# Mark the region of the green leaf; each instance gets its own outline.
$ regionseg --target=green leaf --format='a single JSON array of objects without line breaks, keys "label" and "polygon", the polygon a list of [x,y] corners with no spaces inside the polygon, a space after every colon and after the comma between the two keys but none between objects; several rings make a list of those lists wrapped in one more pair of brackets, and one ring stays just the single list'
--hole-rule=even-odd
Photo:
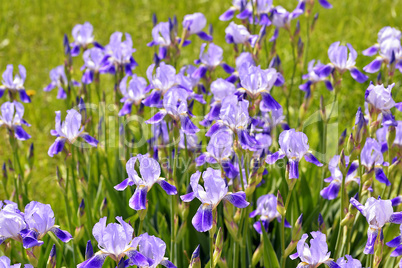
[{"label": "green leaf", "polygon": [[[265,267],[280,268],[279,263],[275,252],[269,239],[266,231],[265,228],[262,227],[263,234],[263,242],[264,244],[263,249],[264,249],[263,253],[264,259],[264,263]],[[262,226],[262,222],[261,225]]]}]

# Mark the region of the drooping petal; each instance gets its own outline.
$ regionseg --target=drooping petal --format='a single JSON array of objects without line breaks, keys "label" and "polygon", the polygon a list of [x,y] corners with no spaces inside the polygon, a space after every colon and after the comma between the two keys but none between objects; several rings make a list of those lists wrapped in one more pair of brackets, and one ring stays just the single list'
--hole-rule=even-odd
[{"label": "drooping petal", "polygon": [[374,254],[374,245],[378,235],[378,230],[376,229],[369,228],[367,232],[367,242],[364,250],[364,254]]},{"label": "drooping petal", "polygon": [[208,204],[202,204],[198,209],[195,215],[192,220],[192,223],[195,228],[198,232],[204,232],[209,231],[212,227],[213,222],[212,205]]},{"label": "drooping petal", "polygon": [[381,68],[382,63],[382,59],[376,59],[374,60],[362,69],[366,72],[369,73],[374,73],[378,72]]},{"label": "drooping petal", "polygon": [[48,151],[48,155],[51,157],[59,153],[63,150],[66,139],[62,138],[56,138],[55,142],[51,145]]},{"label": "drooping petal", "polygon": [[161,265],[166,267],[169,268],[177,268],[171,261],[164,259],[166,260],[162,260],[160,263]]},{"label": "drooping petal", "polygon": [[331,4],[326,0],[318,0],[318,1],[320,4],[322,6],[327,9],[328,9],[332,8],[332,4]]},{"label": "drooping petal", "polygon": [[121,110],[119,111],[118,116],[123,116],[127,114],[130,114],[132,110],[132,106],[133,104],[132,102],[127,100],[128,101],[125,101]]},{"label": "drooping petal", "polygon": [[157,182],[168,195],[175,195],[177,194],[177,190],[175,186],[173,185],[172,185],[165,180],[163,179],[158,179]]},{"label": "drooping petal", "polygon": [[254,137],[250,136],[247,130],[241,129],[243,130],[238,130],[238,135],[240,143],[243,149],[253,151],[257,150],[257,145],[258,147],[259,143]]},{"label": "drooping petal", "polygon": [[[402,245],[398,245],[395,249],[390,255],[392,257],[397,257],[402,255]],[[388,246],[388,243],[387,244]]]},{"label": "drooping petal", "polygon": [[205,41],[210,42],[213,40],[213,37],[202,31],[202,32],[197,33],[198,37]]},{"label": "drooping petal", "polygon": [[394,213],[393,213],[389,221],[392,223],[397,224],[402,224],[402,212],[396,212]]},{"label": "drooping petal", "polygon": [[149,120],[145,121],[147,124],[156,124],[162,121],[165,116],[166,116],[167,112],[165,109],[163,109],[158,112],[152,117]]},{"label": "drooping petal", "polygon": [[148,188],[143,186],[138,186],[140,187],[137,187],[132,197],[131,197],[129,201],[129,205],[132,209],[137,210],[141,210],[146,209],[146,200],[147,192]]},{"label": "drooping petal", "polygon": [[[329,268],[341,268],[337,263],[332,260],[328,260],[322,263],[326,264]],[[322,1],[324,0],[320,0]]]},{"label": "drooping petal", "polygon": [[402,237],[400,235],[396,237],[390,241],[385,244],[389,247],[396,247],[400,245],[401,245],[402,241]]},{"label": "drooping petal", "polygon": [[85,142],[94,147],[98,147],[97,146],[99,142],[98,140],[86,133],[84,133],[80,135],[85,141]]},{"label": "drooping petal", "polygon": [[299,177],[299,162],[294,160],[289,160],[289,179],[298,179]]},{"label": "drooping petal", "polygon": [[77,265],[77,268],[101,268],[107,256],[106,254],[98,253],[96,255],[89,259]]},{"label": "drooping petal", "polygon": [[236,207],[240,208],[244,208],[248,206],[249,204],[250,203],[246,201],[246,195],[244,192],[240,191],[240,192],[233,193],[229,193],[223,198],[233,204]]},{"label": "drooping petal", "polygon": [[149,259],[139,252],[135,250],[131,250],[127,252],[126,253],[133,265],[136,265],[140,267],[148,267],[153,265],[153,260]]},{"label": "drooping petal", "polygon": [[184,202],[190,202],[196,197],[194,192],[190,192],[190,193],[183,195],[180,196],[181,200]]},{"label": "drooping petal", "polygon": [[375,178],[380,182],[386,184],[386,186],[390,186],[391,184],[391,183],[386,176],[382,168],[375,168]]},{"label": "drooping petal", "polygon": [[72,239],[72,235],[68,232],[55,227],[50,230],[51,231],[56,235],[57,239],[58,237],[62,242],[66,243],[68,242]]},{"label": "drooping petal", "polygon": [[360,83],[363,83],[367,81],[368,77],[368,76],[365,75],[356,68],[352,68],[350,71],[350,73],[353,79]]},{"label": "drooping petal", "polygon": [[31,135],[28,134],[22,127],[23,126],[17,125],[14,129],[15,133],[15,137],[19,140],[26,140],[31,138]]},{"label": "drooping petal", "polygon": [[364,210],[364,206],[358,201],[354,198],[353,197],[350,199],[350,203],[364,215],[365,215]]},{"label": "drooping petal", "polygon": [[21,101],[25,103],[30,103],[31,101],[30,97],[27,94],[25,90],[19,90],[19,93]]},{"label": "drooping petal", "polygon": [[267,155],[266,159],[265,160],[266,163],[269,164],[274,164],[277,160],[282,159],[285,157],[285,154],[284,154],[280,152],[276,152],[273,154]]},{"label": "drooping petal", "polygon": [[142,101],[142,102],[145,106],[152,107],[158,107],[160,105],[161,95],[161,91],[159,90],[153,90],[149,96]]},{"label": "drooping petal", "polygon": [[119,184],[115,186],[114,185],[114,189],[119,190],[117,191],[122,191],[126,189],[128,186],[132,186],[134,183],[133,181],[128,178],[126,179]]},{"label": "drooping petal", "polygon": [[268,93],[262,93],[262,100],[267,107],[272,110],[278,110],[282,108],[280,104]]},{"label": "drooping petal", "polygon": [[187,135],[193,135],[200,131],[200,129],[196,126],[195,125],[191,120],[188,115],[184,115],[186,116],[180,116],[181,124],[181,130]]},{"label": "drooping petal", "polygon": [[329,200],[333,200],[334,199],[338,196],[340,188],[340,184],[335,182],[331,183],[326,187],[320,191],[321,196],[325,199]]},{"label": "drooping petal", "polygon": [[320,167],[324,165],[323,164],[319,162],[315,156],[311,153],[307,153],[304,155],[304,159],[308,162],[315,164],[315,165]]}]

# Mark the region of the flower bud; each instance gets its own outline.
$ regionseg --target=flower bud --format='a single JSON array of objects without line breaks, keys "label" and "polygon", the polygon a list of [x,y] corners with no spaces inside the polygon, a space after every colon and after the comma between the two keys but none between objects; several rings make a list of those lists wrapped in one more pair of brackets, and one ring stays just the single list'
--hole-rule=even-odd
[{"label": "flower bud", "polygon": [[93,251],[93,247],[90,239],[89,241],[88,239],[85,252],[85,260],[87,260],[93,257],[94,253]]},{"label": "flower bud", "polygon": [[282,196],[281,195],[279,190],[278,189],[277,198],[277,211],[281,214],[279,215],[284,216],[286,212]]},{"label": "flower bud", "polygon": [[56,248],[55,244],[54,244],[51,249],[50,254],[48,259],[46,268],[52,268],[56,267],[56,261],[57,263],[56,254]]},{"label": "flower bud", "polygon": [[303,215],[304,214],[301,214],[296,221],[293,228],[292,229],[292,241],[299,240],[301,236],[302,227]]},{"label": "flower bud", "polygon": [[318,223],[319,231],[325,234],[327,234],[326,226],[323,218],[320,212],[318,218]]},{"label": "flower bud", "polygon": [[198,245],[196,249],[194,251],[192,255],[190,263],[189,268],[201,268],[200,253],[200,245]]},{"label": "flower bud", "polygon": [[[217,267],[216,266],[220,258],[222,252],[223,246],[223,233],[220,226],[217,234],[215,242],[215,247],[213,255],[213,267]],[[209,239],[213,239],[212,237]]]},{"label": "flower bud", "polygon": [[326,122],[327,118],[326,119],[326,114],[325,103],[324,98],[321,94],[320,101],[320,111],[321,117],[324,122]]},{"label": "flower bud", "polygon": [[396,135],[396,130],[395,126],[390,126],[387,132],[387,144],[389,149],[391,148],[394,142]]},{"label": "flower bud", "polygon": [[263,252],[263,248],[262,250],[261,243],[257,248],[253,254],[251,263],[252,262],[251,266],[254,267],[257,265],[257,264],[261,259]]},{"label": "flower bud", "polygon": [[74,241],[78,243],[82,238],[85,232],[84,224],[80,226],[75,228]]}]

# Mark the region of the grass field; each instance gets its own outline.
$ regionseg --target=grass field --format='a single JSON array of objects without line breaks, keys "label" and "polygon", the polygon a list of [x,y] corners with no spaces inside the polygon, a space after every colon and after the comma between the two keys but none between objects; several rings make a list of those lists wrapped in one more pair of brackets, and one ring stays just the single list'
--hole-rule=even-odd
[{"label": "grass field", "polygon": [[[134,72],[144,77],[147,68],[152,62],[154,49],[145,45],[152,40],[152,13],[156,14],[159,21],[166,21],[175,14],[180,23],[184,15],[196,12],[202,12],[214,27],[214,42],[223,48],[226,62],[233,65],[234,61],[232,46],[225,43],[225,29],[229,22],[222,22],[217,18],[231,5],[230,1],[218,0],[171,1],[157,0],[150,1],[142,0],[102,1],[90,0],[50,1],[30,0],[0,1],[0,72],[4,71],[7,64],[24,65],[27,70],[26,89],[35,91],[31,104],[25,104],[25,119],[33,126],[25,129],[33,137],[28,141],[20,144],[20,155],[27,154],[31,141],[35,147],[35,157],[28,187],[30,197],[35,200],[52,205],[59,223],[66,225],[65,208],[62,204],[62,196],[57,184],[56,167],[64,164],[62,157],[49,158],[47,151],[54,140],[49,131],[54,128],[54,111],[61,110],[63,119],[66,110],[70,108],[63,100],[57,100],[55,89],[51,92],[43,92],[43,88],[50,82],[49,71],[56,66],[63,64],[63,36],[66,32],[71,38],[71,31],[74,25],[88,21],[93,25],[95,38],[100,44],[107,44],[112,33],[118,31],[130,33],[136,49],[134,56],[139,65]],[[329,62],[327,51],[329,45],[336,41],[351,43],[358,53],[357,65],[360,70],[373,59],[363,56],[361,52],[376,42],[378,31],[385,26],[391,26],[402,29],[402,0],[373,1],[363,0],[331,0],[334,9],[324,9],[316,3],[314,13],[319,11],[319,17],[308,48],[308,60],[318,59],[325,63]],[[334,121],[333,133],[329,134],[330,146],[336,150],[337,137],[347,127],[349,132],[353,125],[357,106],[364,106],[364,93],[370,81],[375,79],[375,75],[369,75],[369,80],[363,84],[356,83],[347,73],[344,79],[338,102],[337,117]],[[293,63],[287,32],[280,31],[277,47],[277,52],[281,59],[286,82],[290,79]],[[314,169],[303,179],[314,194],[306,207],[313,208],[320,197],[318,188],[321,183],[321,170]],[[194,37],[191,45],[183,49],[178,66],[191,63],[198,58],[201,41]],[[329,104],[333,97],[321,84],[314,94],[312,104],[308,114],[313,116],[319,109],[319,99],[322,94]],[[309,137],[310,147],[319,151],[320,140],[316,124],[307,126],[304,131]],[[12,158],[12,152],[7,138],[0,139],[0,165]],[[402,75],[397,72],[395,78],[396,85],[393,91],[393,96],[396,101],[402,101],[401,84]],[[299,109],[295,105],[300,91],[295,87],[290,113],[296,117]],[[109,92],[113,91],[113,77],[109,77],[102,81],[102,91]],[[280,4],[290,9],[296,5],[296,1],[275,0],[274,4]],[[277,90],[274,95],[281,104],[285,104],[286,98]],[[305,18],[301,17],[301,37],[305,40]],[[80,56],[75,61],[76,71],[83,64]],[[301,84],[299,69],[295,81],[296,86]],[[3,190],[0,186],[0,200],[7,198]],[[261,65],[265,68],[269,62],[262,56]],[[6,138],[6,129],[0,129],[1,136]],[[0,100],[0,104],[6,101],[6,95]],[[335,214],[326,218],[332,222]],[[209,254],[206,246],[203,256]],[[267,189],[271,193],[276,193],[274,189]],[[135,212],[127,212],[131,216]],[[89,232],[85,237],[91,237]],[[120,181],[124,177],[115,179]],[[296,127],[294,121],[292,127]]]}]

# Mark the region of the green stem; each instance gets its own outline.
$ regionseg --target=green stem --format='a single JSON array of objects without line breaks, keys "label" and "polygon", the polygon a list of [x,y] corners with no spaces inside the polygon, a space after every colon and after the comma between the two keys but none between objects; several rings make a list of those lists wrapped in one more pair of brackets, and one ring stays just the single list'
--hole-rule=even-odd
[{"label": "green stem", "polygon": [[292,193],[294,187],[292,186],[289,190],[286,200],[285,205],[285,211],[281,221],[281,252],[282,254],[281,259],[282,257],[281,263],[281,267],[284,268],[286,265],[286,257],[288,256],[285,256],[285,223],[287,212],[288,207],[290,202],[290,200]]},{"label": "green stem", "polygon": [[213,253],[213,247],[214,249],[213,244],[214,234],[210,229],[210,267],[213,268],[214,268]]},{"label": "green stem", "polygon": [[290,125],[290,116],[289,112],[290,100],[292,94],[292,90],[294,85],[294,79],[296,72],[297,66],[297,62],[295,52],[295,47],[293,39],[291,38],[292,53],[293,59],[294,64],[293,69],[291,80],[291,84],[289,90],[288,95],[286,99],[286,103],[287,119],[288,124]]},{"label": "green stem", "polygon": [[140,218],[140,223],[138,228],[138,232],[137,236],[138,236],[142,233],[143,221],[145,220],[141,220]]},{"label": "green stem", "polygon": [[[342,174],[341,194],[341,212],[339,224],[338,234],[336,244],[335,258],[337,258],[341,248],[342,243],[341,243],[343,228],[343,226],[341,226],[341,222],[345,215],[344,207],[345,207],[344,201],[345,199],[345,180],[346,174]],[[344,173],[343,171],[342,173]]]},{"label": "green stem", "polygon": [[238,159],[240,174],[240,178],[243,192],[245,189],[243,175],[243,168],[241,158],[242,160],[241,156],[242,156],[239,152],[237,155]]}]

